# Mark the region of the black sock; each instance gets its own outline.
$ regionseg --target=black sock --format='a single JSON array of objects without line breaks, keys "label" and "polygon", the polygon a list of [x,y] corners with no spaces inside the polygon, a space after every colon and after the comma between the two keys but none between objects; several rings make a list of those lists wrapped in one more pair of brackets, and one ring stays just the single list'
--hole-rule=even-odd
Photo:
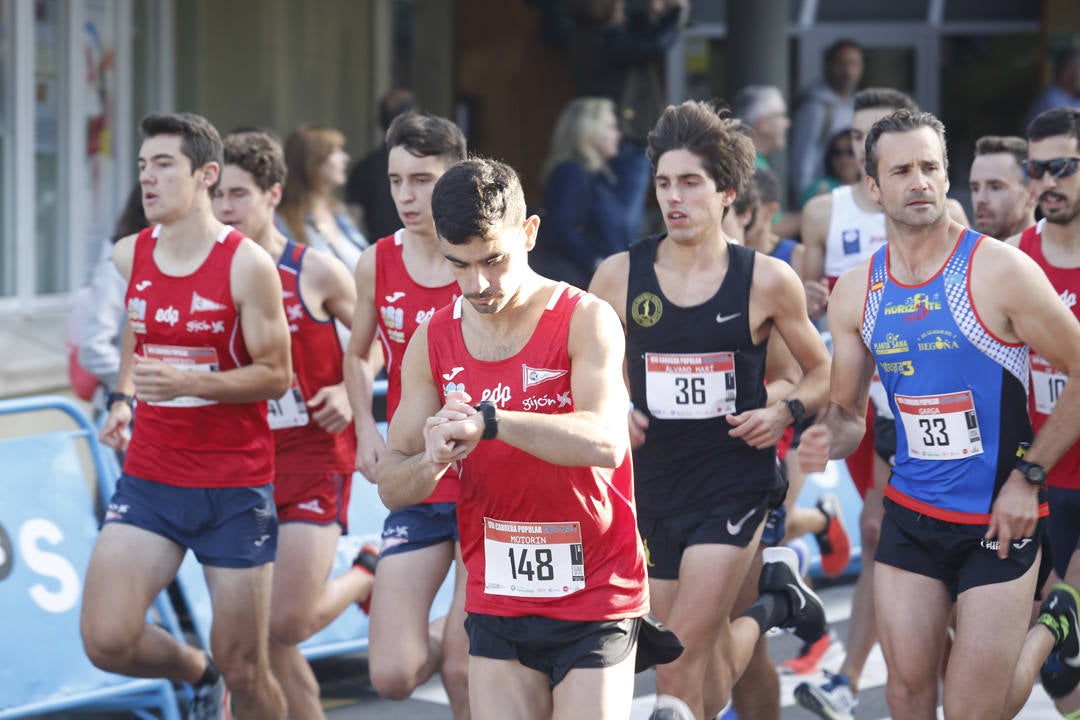
[{"label": "black sock", "polygon": [[206,656],[207,664],[206,669],[200,678],[195,684],[195,686],[202,686],[216,683],[220,677],[220,674],[209,655]]},{"label": "black sock", "polygon": [[759,624],[759,632],[763,634],[772,627],[779,626],[787,620],[791,612],[791,603],[786,593],[782,592],[765,592],[740,615],[749,617]]}]

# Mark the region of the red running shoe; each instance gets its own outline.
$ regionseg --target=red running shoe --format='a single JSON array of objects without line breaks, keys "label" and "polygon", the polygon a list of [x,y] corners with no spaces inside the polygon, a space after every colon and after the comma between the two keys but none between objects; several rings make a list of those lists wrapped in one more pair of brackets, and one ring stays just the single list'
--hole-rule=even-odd
[{"label": "red running shoe", "polygon": [[[353,567],[359,568],[373,576],[374,578],[379,551],[375,546],[369,545],[364,545],[360,550],[353,562]],[[373,587],[365,599],[357,604],[365,614],[370,614],[371,603],[373,592]]]},{"label": "red running shoe", "polygon": [[815,535],[821,552],[821,563],[824,574],[830,578],[839,576],[846,568],[849,563],[851,555],[850,540],[843,523],[839,498],[834,493],[825,493],[820,496],[816,507],[828,518],[824,532]]}]

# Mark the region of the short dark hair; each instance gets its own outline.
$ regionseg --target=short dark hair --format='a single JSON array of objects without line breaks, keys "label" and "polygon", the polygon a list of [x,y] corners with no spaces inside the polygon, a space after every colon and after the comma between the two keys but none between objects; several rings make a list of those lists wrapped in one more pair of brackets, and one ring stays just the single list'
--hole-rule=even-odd
[{"label": "short dark hair", "polygon": [[[975,145],[975,156],[994,154],[1008,154],[1012,155],[1018,166],[1022,166],[1027,158],[1027,141],[1017,136],[1005,136],[987,135],[977,139]],[[1023,180],[1027,181],[1026,174]]]},{"label": "short dark hair", "polygon": [[400,115],[391,122],[386,134],[386,146],[391,149],[400,146],[416,157],[438,156],[444,159],[448,166],[465,159],[467,155],[466,137],[454,122],[441,117],[410,112]]},{"label": "short dark hair", "polygon": [[264,132],[241,132],[228,135],[224,141],[224,162],[238,167],[248,172],[261,190],[265,192],[276,184],[284,184],[287,173],[283,150],[279,142],[269,134]]},{"label": "short dark hair", "polygon": [[843,49],[853,48],[862,52],[862,48],[854,39],[848,38],[841,38],[829,45],[824,52],[824,61],[827,65],[832,63]]},{"label": "short dark hair", "polygon": [[944,126],[939,119],[929,112],[915,112],[905,109],[900,109],[878,120],[872,127],[866,138],[866,148],[865,169],[866,175],[878,182],[877,163],[877,145],[881,136],[887,133],[900,133],[913,131],[923,127],[929,127],[937,134],[942,147],[944,170],[948,171],[948,158]]},{"label": "short dark hair", "polygon": [[1053,62],[1053,73],[1055,80],[1059,79],[1062,73],[1070,66],[1076,64],[1080,64],[1080,47],[1074,46],[1070,46],[1064,48],[1054,55]]},{"label": "short dark hair", "polygon": [[203,116],[192,113],[170,113],[168,114],[151,114],[144,117],[139,125],[143,140],[162,135],[179,135],[181,139],[181,152],[190,160],[193,172],[210,162],[223,163],[223,144],[218,130]]},{"label": "short dark hair", "polygon": [[907,110],[911,112],[918,112],[918,105],[910,95],[892,88],[874,87],[861,90],[854,94],[854,111],[872,108],[889,108],[893,110]]},{"label": "short dark hair", "polygon": [[740,122],[729,117],[728,111],[704,102],[691,100],[676,106],[668,106],[648,136],[646,153],[655,174],[659,158],[667,152],[683,148],[700,158],[705,169],[716,184],[718,191],[734,190],[738,197],[751,179],[755,161],[754,143],[740,127]]},{"label": "short dark hair", "polygon": [[753,183],[756,188],[760,204],[764,204],[780,201],[780,183],[776,173],[767,168],[755,168],[753,175]]},{"label": "short dark hair", "polygon": [[1035,117],[1027,127],[1027,137],[1029,142],[1037,141],[1059,135],[1066,135],[1080,140],[1080,109],[1065,107],[1058,107],[1046,111]]},{"label": "short dark hair", "polygon": [[485,238],[493,228],[504,225],[519,225],[526,220],[526,204],[519,176],[513,168],[503,162],[482,158],[472,158],[453,165],[437,182],[433,190],[431,201],[432,214],[438,235],[454,245],[465,244],[475,237]]},{"label": "short dark hair", "polygon": [[388,91],[379,102],[378,111],[380,125],[384,131],[388,129],[394,119],[400,115],[411,112],[416,112],[419,108],[415,95],[410,91],[401,87]]}]

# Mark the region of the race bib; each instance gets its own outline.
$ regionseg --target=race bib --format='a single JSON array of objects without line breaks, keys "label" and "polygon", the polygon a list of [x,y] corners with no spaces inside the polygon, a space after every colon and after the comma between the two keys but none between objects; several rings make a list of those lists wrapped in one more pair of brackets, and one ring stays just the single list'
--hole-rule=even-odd
[{"label": "race bib", "polygon": [[[143,348],[145,357],[162,361],[182,371],[209,372],[214,372],[220,369],[217,353],[215,349],[210,347],[194,347],[146,344]],[[190,396],[179,396],[168,401],[156,402],[148,404],[164,407],[198,407],[217,404],[217,401]]]},{"label": "race bib", "polygon": [[277,399],[267,401],[269,426],[273,431],[286,428],[306,426],[310,420],[306,404],[299,386],[298,379],[294,372],[291,386],[284,395]]},{"label": "race bib", "polygon": [[497,520],[484,517],[485,594],[532,598],[564,597],[585,588],[583,548],[579,522],[529,523]]},{"label": "race bib", "polygon": [[894,396],[900,412],[910,457],[927,460],[954,460],[980,455],[983,451],[981,437],[971,391],[923,396]]},{"label": "race bib", "polygon": [[1031,353],[1031,376],[1035,401],[1035,407],[1038,412],[1048,416],[1052,412],[1063,390],[1068,377],[1054,369],[1047,360],[1035,353]]},{"label": "race bib", "polygon": [[646,398],[649,411],[655,418],[684,420],[713,418],[736,413],[736,384],[734,356],[731,352],[701,354],[674,354],[646,353]]}]

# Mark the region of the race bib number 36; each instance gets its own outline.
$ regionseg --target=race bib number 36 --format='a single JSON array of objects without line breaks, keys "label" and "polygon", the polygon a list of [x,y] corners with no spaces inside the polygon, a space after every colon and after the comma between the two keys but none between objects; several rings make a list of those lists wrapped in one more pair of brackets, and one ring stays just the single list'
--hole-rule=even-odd
[{"label": "race bib number 36", "polygon": [[[192,347],[148,344],[143,346],[145,357],[162,361],[182,371],[192,371],[211,372],[218,371],[220,367],[216,350],[211,347]],[[216,401],[190,396],[180,396],[170,400],[151,404],[166,407],[197,407],[216,404]]]},{"label": "race bib number 36", "polygon": [[909,455],[913,458],[928,460],[950,460],[967,458],[984,452],[971,391],[964,391],[940,395],[914,396],[895,395],[895,400],[902,419]]},{"label": "race bib number 36", "polygon": [[485,594],[539,598],[563,597],[584,589],[585,581],[582,539],[579,522],[563,522],[541,523],[506,521],[484,517],[485,537]]},{"label": "race bib number 36", "polygon": [[736,409],[736,384],[734,356],[731,352],[699,354],[672,354],[646,353],[646,397],[649,411],[655,418],[681,420],[713,418],[734,413]]},{"label": "race bib number 36", "polygon": [[1031,363],[1031,375],[1036,411],[1048,416],[1053,410],[1066,384],[1067,376],[1055,370],[1047,360],[1032,352],[1030,359]]}]

